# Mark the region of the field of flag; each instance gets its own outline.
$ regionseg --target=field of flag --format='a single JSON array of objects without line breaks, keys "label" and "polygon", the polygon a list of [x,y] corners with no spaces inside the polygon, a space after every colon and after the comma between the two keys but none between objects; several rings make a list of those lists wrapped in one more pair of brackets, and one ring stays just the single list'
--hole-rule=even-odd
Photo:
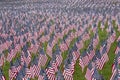
[{"label": "field of flag", "polygon": [[[120,78],[120,21],[120,14],[117,10],[118,6],[113,9],[113,5],[107,6],[103,6],[109,8],[105,12],[100,9],[97,12],[96,8],[101,7],[95,5],[90,7],[95,8],[92,10],[88,11],[89,5],[94,3],[92,2],[86,3],[87,0],[83,1],[76,0],[67,4],[67,0],[64,1],[64,5],[68,7],[59,5],[61,2],[52,3],[45,1],[41,0],[42,3],[44,3],[44,7],[41,8],[37,2],[38,0],[32,1],[35,6],[24,3],[24,0],[20,2],[19,6],[15,6],[18,4],[19,0],[15,2],[17,3],[12,2],[8,3],[6,2],[0,3],[3,7],[3,10],[0,5],[0,80],[119,80]],[[75,12],[72,8],[78,9],[77,6],[78,2],[82,4],[79,6],[82,12]],[[46,3],[50,4],[46,4],[53,8],[51,10],[45,5]],[[9,4],[8,6],[4,6],[4,4]],[[86,5],[87,8],[83,9]],[[109,4],[109,2],[105,4]],[[23,5],[20,7],[21,4]],[[63,10],[61,9],[66,8]],[[81,6],[84,5],[84,7]]]}]

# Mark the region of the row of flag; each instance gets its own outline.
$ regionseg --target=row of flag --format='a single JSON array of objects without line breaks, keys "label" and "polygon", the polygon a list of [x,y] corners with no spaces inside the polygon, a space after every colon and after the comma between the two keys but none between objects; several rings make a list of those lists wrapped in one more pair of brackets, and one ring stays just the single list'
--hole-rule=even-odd
[{"label": "row of flag", "polygon": [[[116,34],[115,30],[114,30],[111,22],[112,20],[119,21],[119,16],[113,16],[105,15],[105,18],[103,15],[99,14],[82,14],[75,16],[77,15],[72,14],[71,16],[64,14],[55,15],[51,13],[51,14],[44,13],[44,14],[39,12],[27,13],[21,12],[20,13],[14,12],[5,12],[5,15],[2,11],[0,26],[0,69],[0,79],[2,80],[6,80],[2,71],[2,67],[3,67],[5,62],[7,61],[10,63],[10,67],[8,72],[9,74],[9,80],[14,80],[12,79],[21,80],[25,80],[36,77],[40,80],[73,80],[73,77],[75,65],[77,60],[79,60],[79,65],[82,69],[82,73],[83,72],[85,67],[87,67],[87,72],[86,70],[85,78],[88,80],[96,80],[101,78],[101,76],[98,72],[98,70],[103,70],[104,66],[109,60],[108,54],[112,43],[116,40]],[[108,34],[108,36],[106,40],[102,42],[98,51],[96,48],[100,41],[98,33],[98,27],[97,27],[100,21],[101,21],[100,29],[103,31],[106,30]],[[90,43],[86,50],[82,52],[79,51],[83,48],[84,48],[84,42],[88,40],[90,40]],[[64,62],[62,54],[66,54],[65,51],[69,51],[67,57]],[[108,18],[108,26],[109,27],[105,28],[105,20],[106,22]],[[116,54],[118,54],[119,50],[119,44],[118,46],[115,53]],[[118,32],[119,31],[120,23],[117,23]],[[72,46],[71,48],[71,42],[75,39],[76,39]],[[63,69],[61,72],[60,68],[63,63]],[[91,34],[90,29],[93,33],[93,35],[91,38]],[[48,43],[47,44],[45,49],[44,43]],[[48,61],[48,57],[52,58]],[[55,51],[54,49],[55,46]],[[34,55],[36,56],[31,56]],[[114,68],[113,71],[114,73]]]}]

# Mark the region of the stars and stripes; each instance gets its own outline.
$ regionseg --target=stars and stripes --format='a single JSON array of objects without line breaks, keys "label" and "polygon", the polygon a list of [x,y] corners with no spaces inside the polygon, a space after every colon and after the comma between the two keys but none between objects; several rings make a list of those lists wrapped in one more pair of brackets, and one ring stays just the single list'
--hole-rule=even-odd
[{"label": "stars and stripes", "polygon": [[[42,7],[42,10],[34,10],[32,6],[27,7],[33,9],[27,12],[26,13],[26,9],[21,10],[11,11],[12,10],[5,11],[5,10],[1,11],[0,19],[2,18],[2,21],[0,20],[0,67],[2,67],[3,66],[5,61],[7,61],[11,63],[10,68],[8,72],[9,74],[9,78],[10,80],[14,79],[19,80],[26,80],[32,78],[38,77],[38,80],[73,80],[73,76],[75,69],[74,69],[77,62],[79,59],[79,64],[82,69],[82,73],[85,67],[87,67],[87,72],[86,70],[85,78],[88,80],[95,80],[100,79],[100,74],[99,76],[98,70],[102,70],[104,66],[109,60],[108,54],[110,49],[110,48],[116,39],[117,38],[117,34],[113,28],[112,23],[111,25],[112,20],[116,20],[115,16],[113,16],[113,13],[109,14],[99,13],[92,11],[88,12],[87,10],[88,9],[83,9],[84,8],[83,4],[79,6],[83,11],[87,12],[87,13],[76,12],[75,14],[66,9],[73,7],[70,5],[65,7],[65,11],[60,10],[62,9],[57,10],[53,9],[56,5],[49,5],[50,7],[53,6],[50,10],[46,10],[47,7]],[[112,75],[111,80],[113,80],[119,78],[118,73],[119,75],[120,71],[118,68],[118,64],[120,64],[120,41],[118,40],[118,44],[115,53],[117,57],[115,58],[116,62],[113,64],[112,69]],[[100,49],[96,50],[97,46],[101,40],[99,36],[98,26],[104,31],[106,28],[105,24],[106,25],[105,21],[107,21],[108,27],[108,31],[107,33],[109,34],[107,38],[100,47]],[[91,3],[87,4],[88,5],[84,4],[87,7],[97,7],[97,5],[96,4],[92,5]],[[90,44],[85,48],[84,42],[88,40],[90,40]],[[3,76],[0,71],[0,80],[5,80],[4,76]],[[67,55],[66,63],[63,62],[64,58],[63,54]],[[39,43],[41,42],[42,44],[47,43],[46,45],[39,48]],[[1,53],[8,50],[9,51],[5,54]],[[63,66],[63,70],[61,72],[60,70],[61,66]],[[117,28],[119,32],[119,25],[120,23],[117,23],[118,24]],[[80,3],[84,3],[85,2],[81,0]],[[90,36],[92,36],[91,31],[93,31],[93,37]],[[27,42],[30,42],[30,45],[28,46]],[[62,52],[68,51],[68,54]],[[42,68],[45,68],[45,71],[42,71]],[[101,25],[97,25],[100,21]],[[80,52],[84,47],[84,51]],[[17,9],[18,8],[16,5],[15,9]],[[20,59],[16,60],[16,57]],[[48,0],[45,4],[49,2]],[[59,44],[59,49],[56,45],[58,46]],[[6,9],[7,7],[2,8]],[[58,5],[56,9],[59,7]],[[19,9],[21,9],[21,7],[19,7]],[[57,50],[53,49],[57,48]],[[76,0],[75,5],[77,2]],[[34,6],[37,7],[38,5]],[[14,64],[12,64],[13,61]],[[50,63],[47,62],[49,61]]]}]

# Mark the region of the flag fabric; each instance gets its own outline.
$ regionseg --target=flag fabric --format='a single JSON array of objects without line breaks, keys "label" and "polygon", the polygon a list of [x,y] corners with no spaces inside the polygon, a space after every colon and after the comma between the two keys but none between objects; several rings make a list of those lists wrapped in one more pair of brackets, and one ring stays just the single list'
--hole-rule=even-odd
[{"label": "flag fabric", "polygon": [[5,58],[3,54],[0,54],[0,67],[2,67],[4,63],[4,60]]},{"label": "flag fabric", "polygon": [[31,78],[34,78],[35,76],[35,72],[33,71],[35,71],[33,66],[30,66],[30,71],[32,74],[31,73]]},{"label": "flag fabric", "polygon": [[60,70],[57,72],[56,79],[54,80],[64,80],[64,77]]},{"label": "flag fabric", "polygon": [[93,49],[93,45],[89,45],[87,53],[90,61],[91,59],[92,61],[92,57],[93,58],[95,54],[95,50]]},{"label": "flag fabric", "polygon": [[[58,80],[62,79],[69,80],[73,80],[74,68],[77,61],[79,58],[79,65],[82,69],[82,73],[85,67],[87,67],[87,72],[86,70],[85,78],[88,80],[95,80],[99,79],[100,75],[99,76],[98,70],[103,70],[104,66],[109,60],[108,54],[111,47],[117,37],[115,30],[112,28],[115,27],[111,24],[112,20],[114,20],[118,22],[115,24],[119,26],[115,26],[118,31],[120,31],[120,23],[119,16],[114,14],[114,10],[113,9],[112,14],[104,14],[106,13],[104,9],[102,13],[96,13],[96,11],[90,11],[89,13],[87,9],[83,9],[84,6],[87,7],[91,7],[93,8],[98,6],[96,4],[92,5],[91,3],[86,5],[82,6],[82,10],[88,13],[83,14],[81,11],[77,13],[76,14],[72,13],[71,14],[69,10],[64,10],[68,12],[66,13],[61,13],[65,11],[57,10],[36,10],[29,11],[25,14],[24,9],[19,11],[13,11],[9,10],[6,12],[7,7],[3,7],[3,11],[1,11],[0,16],[0,67],[2,68],[6,60],[10,63],[10,67],[8,72],[9,74],[9,79],[12,80],[13,78],[16,80],[26,80],[32,78],[38,77],[38,80]],[[120,79],[118,73],[119,75],[120,71],[118,68],[118,64],[120,64],[120,41],[118,37],[117,42],[118,44],[116,48],[115,55],[116,53],[115,61],[112,67],[112,73],[111,80]],[[103,32],[106,27],[105,28],[106,23],[104,22],[108,21],[108,26],[107,30],[109,35],[108,34],[107,38],[100,47],[100,48],[97,52],[95,51],[98,44],[99,43],[98,26],[99,21],[101,21],[101,25],[100,23],[99,25]],[[80,50],[85,47],[84,46],[84,42],[90,39],[91,41],[88,47],[80,54]],[[63,56],[65,51],[68,51],[66,62],[65,64],[63,61]],[[47,47],[46,49],[44,45],[40,49],[39,43],[47,43]],[[0,80],[5,80],[5,79],[4,75],[0,73]],[[61,64],[63,65],[64,63],[63,71],[58,70],[60,66],[61,68]],[[56,49],[56,45],[58,46],[59,44],[60,49],[54,50],[55,47]],[[93,36],[91,39],[91,31],[93,31]],[[50,65],[46,65],[48,61],[50,61]],[[42,71],[42,67],[45,67],[45,71]],[[75,40],[74,44],[72,44],[72,40],[74,40],[75,38]],[[66,9],[71,7],[72,6],[67,6]],[[28,41],[30,44],[30,46],[27,45]],[[19,8],[21,8],[16,6],[15,9]],[[98,9],[97,10],[98,12],[102,12]],[[14,5],[10,5],[12,6],[8,8],[10,8]],[[32,9],[32,6],[29,7]],[[45,8],[45,4],[43,8]],[[16,59],[17,56],[17,61]]]},{"label": "flag fabric", "polygon": [[56,61],[59,67],[61,65],[63,58],[61,55],[56,55]]},{"label": "flag fabric", "polygon": [[26,68],[26,73],[25,77],[26,79],[31,78],[31,74],[32,74],[29,68]]},{"label": "flag fabric", "polygon": [[116,53],[117,55],[120,50],[120,42],[119,40],[117,47],[115,51],[115,55]]},{"label": "flag fabric", "polygon": [[67,45],[64,41],[60,44],[60,48],[63,53],[65,51],[68,50],[68,46]]},{"label": "flag fabric", "polygon": [[111,77],[110,80],[114,80],[115,78],[116,73],[117,75],[117,69],[115,69],[114,72],[113,72]]},{"label": "flag fabric", "polygon": [[46,73],[49,80],[55,80],[55,72],[54,68],[50,67],[47,69],[46,68]]},{"label": "flag fabric", "polygon": [[97,69],[95,69],[93,74],[91,80],[97,80],[101,79],[101,77]]},{"label": "flag fabric", "polygon": [[9,76],[10,80],[11,80],[17,76],[17,70],[14,65],[13,67],[12,65],[11,69],[9,69]]},{"label": "flag fabric", "polygon": [[6,80],[3,74],[3,72],[4,71],[0,70],[0,80]]},{"label": "flag fabric", "polygon": [[83,41],[81,40],[80,42],[76,43],[76,44],[78,48],[78,49],[82,49],[84,45],[83,46]]},{"label": "flag fabric", "polygon": [[92,78],[93,73],[94,75],[94,68],[92,64],[93,63],[89,63],[85,76],[85,77],[87,80],[91,80]]},{"label": "flag fabric", "polygon": [[45,66],[46,63],[48,58],[45,53],[43,49],[40,49],[39,52],[39,58],[38,65],[41,66]]},{"label": "flag fabric", "polygon": [[47,53],[51,58],[52,56],[52,47],[48,42],[46,53],[47,51]]},{"label": "flag fabric", "polygon": [[70,69],[66,69],[63,71],[64,79],[67,80],[73,80],[73,76]]},{"label": "flag fabric", "polygon": [[82,71],[82,73],[85,67],[83,60],[82,62],[82,57],[80,55],[79,62],[80,67],[81,65]]},{"label": "flag fabric", "polygon": [[89,58],[86,52],[87,51],[84,51],[81,56],[82,56],[82,60],[85,66],[87,66],[89,62]]},{"label": "flag fabric", "polygon": [[29,51],[25,51],[27,52],[24,52],[24,59],[26,63],[27,67],[31,61],[31,55]]}]

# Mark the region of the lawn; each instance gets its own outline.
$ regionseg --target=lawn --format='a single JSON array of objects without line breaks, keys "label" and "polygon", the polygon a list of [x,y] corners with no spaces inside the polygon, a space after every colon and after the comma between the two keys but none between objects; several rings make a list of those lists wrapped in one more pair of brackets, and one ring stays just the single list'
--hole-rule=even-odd
[{"label": "lawn", "polygon": [[[103,75],[105,80],[109,80],[112,74],[111,72],[112,72],[111,70],[113,62],[114,62],[115,55],[114,52],[116,48],[117,44],[116,40],[115,42],[111,45],[110,50],[108,54],[109,58],[109,61],[105,64],[103,69],[98,71],[100,72],[99,73]],[[75,71],[73,75],[73,79],[76,80],[86,80],[85,78],[86,68],[88,67],[85,68],[83,72],[82,71],[81,67],[79,65],[79,61],[78,59],[75,65]],[[100,44],[106,39],[108,35],[105,29],[108,27],[108,23],[107,20],[105,24],[105,28],[102,32],[101,28],[100,30],[101,22],[98,23],[98,29],[99,41],[100,39],[98,46],[97,44],[97,49],[98,49],[100,48]],[[9,76],[8,72],[10,65],[10,63],[6,61],[3,67],[2,68],[4,74],[6,78],[6,80],[9,80]],[[67,57],[68,53],[68,51],[66,51],[62,53],[63,61],[63,62],[60,67],[61,72],[62,71],[64,70],[63,65],[64,67],[64,61]],[[84,42],[84,47],[80,50],[80,54],[81,53],[86,50],[90,43],[91,39],[88,40]],[[117,39],[120,34],[120,32],[118,32],[116,26],[117,26],[115,22],[116,21],[112,21],[113,26],[115,31],[116,31],[116,37],[117,35],[116,39]],[[69,47],[71,48],[76,41],[77,38],[76,38],[71,41],[73,42],[71,42]],[[48,63],[51,59],[47,54],[48,60],[45,66],[41,67],[45,69],[46,68]],[[43,45],[45,52],[46,52],[47,43],[46,41]],[[90,36],[92,39],[93,35],[93,32],[91,32]],[[21,56],[19,54],[21,53],[18,53],[17,56],[17,57]],[[37,78],[35,79],[30,79],[33,80],[37,80]],[[32,55],[32,59],[34,56],[36,55]],[[15,59],[17,58],[13,59],[13,62]],[[73,32],[75,32],[74,29]]]}]

